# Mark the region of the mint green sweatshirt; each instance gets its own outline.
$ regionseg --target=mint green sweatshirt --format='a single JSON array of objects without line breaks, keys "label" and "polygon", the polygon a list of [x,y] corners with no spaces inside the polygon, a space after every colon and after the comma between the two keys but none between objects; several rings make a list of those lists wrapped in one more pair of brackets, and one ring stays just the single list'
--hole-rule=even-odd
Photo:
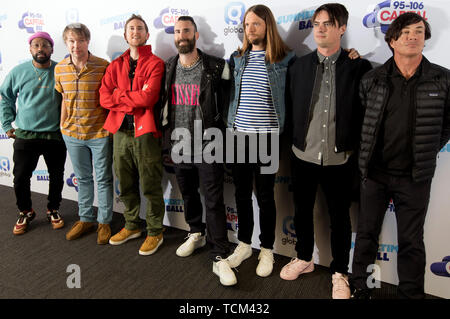
[{"label": "mint green sweatshirt", "polygon": [[34,132],[54,132],[59,130],[61,106],[61,94],[55,90],[54,69],[57,63],[52,61],[51,66],[46,69],[34,68],[32,61],[28,61],[19,65],[12,69],[5,79],[0,89],[1,98],[0,105],[0,119],[4,132],[12,129],[12,122],[15,122],[16,126],[22,130]]}]

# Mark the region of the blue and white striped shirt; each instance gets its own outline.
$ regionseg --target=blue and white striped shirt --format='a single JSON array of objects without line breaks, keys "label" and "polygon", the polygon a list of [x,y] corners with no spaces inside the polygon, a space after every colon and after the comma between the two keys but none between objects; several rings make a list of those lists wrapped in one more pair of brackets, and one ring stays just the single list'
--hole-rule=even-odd
[{"label": "blue and white striped shirt", "polygon": [[271,91],[265,61],[265,51],[250,51],[248,61],[243,73],[242,78],[239,103],[235,120],[235,127],[237,131],[248,132],[279,132],[278,122],[277,117],[273,103]]}]

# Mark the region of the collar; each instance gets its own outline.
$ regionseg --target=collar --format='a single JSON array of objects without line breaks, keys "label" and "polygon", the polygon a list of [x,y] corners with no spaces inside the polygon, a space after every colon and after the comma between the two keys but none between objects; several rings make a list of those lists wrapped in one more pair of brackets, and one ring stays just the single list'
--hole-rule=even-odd
[{"label": "collar", "polygon": [[337,52],[336,52],[332,55],[328,57],[323,55],[317,50],[318,60],[319,58],[319,63],[327,63],[327,61],[331,61],[329,63],[335,64],[338,59],[341,53],[342,49],[340,47]]}]

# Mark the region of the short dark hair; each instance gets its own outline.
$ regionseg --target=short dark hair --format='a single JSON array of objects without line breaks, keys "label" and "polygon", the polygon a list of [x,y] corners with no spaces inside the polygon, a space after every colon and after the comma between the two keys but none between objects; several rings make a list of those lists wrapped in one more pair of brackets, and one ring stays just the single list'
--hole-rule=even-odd
[{"label": "short dark hair", "polygon": [[323,11],[327,12],[331,21],[331,22],[334,27],[337,20],[338,27],[340,27],[344,25],[347,25],[349,15],[347,10],[345,6],[339,3],[328,3],[320,6],[315,10],[312,20],[314,21],[319,13]]},{"label": "short dark hair", "polygon": [[396,41],[401,35],[402,30],[406,27],[410,25],[418,23],[423,22],[425,26],[425,40],[431,39],[431,28],[428,22],[421,16],[415,13],[411,12],[406,13],[402,14],[395,19],[390,25],[387,31],[385,36],[385,40],[392,52],[394,52],[390,44],[392,40]]},{"label": "short dark hair", "polygon": [[124,32],[126,32],[127,24],[133,20],[138,20],[142,22],[143,22],[144,25],[147,33],[149,33],[149,30],[147,25],[145,21],[142,17],[143,16],[139,15],[132,14],[132,16],[126,21],[124,29]]},{"label": "short dark hair", "polygon": [[193,18],[194,17],[188,16],[180,16],[177,21],[189,21],[193,24],[194,28],[194,31],[197,32],[197,26]]}]

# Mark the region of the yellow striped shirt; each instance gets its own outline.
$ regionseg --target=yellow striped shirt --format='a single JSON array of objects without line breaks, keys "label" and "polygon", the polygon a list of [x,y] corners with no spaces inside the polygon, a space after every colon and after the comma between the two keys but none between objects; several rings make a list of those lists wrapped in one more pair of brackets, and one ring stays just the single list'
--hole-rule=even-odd
[{"label": "yellow striped shirt", "polygon": [[58,63],[55,68],[55,89],[63,95],[64,101],[64,105],[67,110],[67,117],[61,128],[62,134],[82,140],[86,140],[105,137],[109,136],[109,132],[102,128],[107,116],[106,110],[100,106],[99,97],[99,89],[101,85],[101,81],[109,62],[93,55],[89,53],[89,57],[86,66],[78,73],[72,61],[70,56]]}]

